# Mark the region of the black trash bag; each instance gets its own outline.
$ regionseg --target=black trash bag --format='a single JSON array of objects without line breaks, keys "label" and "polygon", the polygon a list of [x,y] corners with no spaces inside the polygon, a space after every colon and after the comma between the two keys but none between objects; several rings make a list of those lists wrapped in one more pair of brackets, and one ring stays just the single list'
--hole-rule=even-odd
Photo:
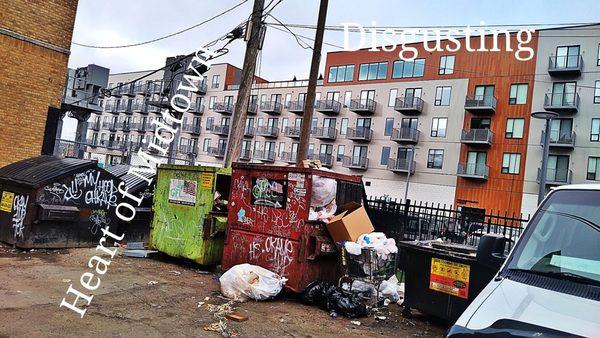
[{"label": "black trash bag", "polygon": [[321,281],[314,281],[308,285],[302,293],[301,298],[303,303],[308,305],[317,306],[326,309],[326,296],[335,290],[336,286],[329,282]]},{"label": "black trash bag", "polygon": [[307,287],[303,292],[301,298],[303,303],[310,305],[317,306],[326,311],[333,311],[345,317],[352,318],[364,317],[368,315],[368,311],[363,299],[359,295],[345,292],[340,288],[330,282],[316,281],[307,286]]}]

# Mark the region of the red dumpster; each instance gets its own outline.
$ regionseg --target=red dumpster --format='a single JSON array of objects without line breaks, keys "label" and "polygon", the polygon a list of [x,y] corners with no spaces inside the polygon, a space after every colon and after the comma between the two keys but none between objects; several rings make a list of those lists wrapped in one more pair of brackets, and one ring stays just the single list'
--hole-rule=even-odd
[{"label": "red dumpster", "polygon": [[335,179],[337,183],[336,204],[339,206],[349,202],[361,202],[363,194],[362,177],[347,175],[307,168],[272,166],[234,163],[232,174],[232,183],[228,213],[228,227],[221,266],[226,270],[237,264],[248,263],[263,267],[288,278],[286,288],[299,293],[313,280],[336,280],[340,273],[335,245],[330,238],[323,222],[309,221],[309,213],[313,175]]}]

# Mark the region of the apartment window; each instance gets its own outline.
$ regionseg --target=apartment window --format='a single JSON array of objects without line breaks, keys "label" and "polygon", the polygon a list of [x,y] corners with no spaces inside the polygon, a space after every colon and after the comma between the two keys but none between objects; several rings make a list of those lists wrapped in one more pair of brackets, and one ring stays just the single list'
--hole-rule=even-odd
[{"label": "apartment window", "polygon": [[598,46],[597,61],[597,66],[600,66],[600,43]]},{"label": "apartment window", "polygon": [[594,99],[594,104],[600,104],[600,80],[596,80],[595,82]]},{"label": "apartment window", "polygon": [[220,80],[220,75],[213,75],[212,80],[212,88],[219,88]]},{"label": "apartment window", "polygon": [[217,97],[215,96],[211,96],[209,100],[209,107],[210,109],[214,109],[214,108],[216,101]]},{"label": "apartment window", "polygon": [[231,95],[229,95],[224,97],[224,102],[225,106],[228,106],[226,107],[233,105],[233,98],[235,98]]},{"label": "apartment window", "polygon": [[345,154],[345,145],[338,145],[337,152],[336,161],[338,162],[342,162]]},{"label": "apartment window", "polygon": [[440,149],[430,149],[428,155],[428,157],[427,168],[436,169],[442,169],[444,153],[444,150]]},{"label": "apartment window", "polygon": [[448,118],[433,118],[432,121],[431,137],[446,137],[447,119]]},{"label": "apartment window", "polygon": [[600,142],[600,118],[593,118],[592,121],[591,128],[591,132],[590,141],[593,142]]},{"label": "apartment window", "polygon": [[292,95],[291,93],[287,93],[285,96],[285,100],[284,105],[286,108],[290,106],[289,105],[292,99]]},{"label": "apartment window", "polygon": [[351,97],[352,93],[351,91],[346,91],[344,95],[344,107],[346,107],[350,106],[351,101]]},{"label": "apartment window", "polygon": [[361,64],[359,70],[359,75],[358,80],[361,81],[368,80],[385,79],[387,75],[388,62],[379,62],[377,63]]},{"label": "apartment window", "polygon": [[438,73],[440,75],[446,75],[453,74],[455,58],[455,56],[451,55],[447,55],[449,56],[441,56],[440,61],[440,65]]},{"label": "apartment window", "polygon": [[569,169],[569,156],[559,155],[548,155],[548,168],[546,173],[546,177],[547,181],[564,182],[568,182],[570,172]]},{"label": "apartment window", "polygon": [[520,168],[521,154],[517,153],[504,153],[503,156],[503,160],[502,165],[501,172],[505,174],[519,174],[520,170]]},{"label": "apartment window", "polygon": [[386,118],[385,122],[384,135],[385,136],[391,136],[392,134],[394,123],[394,118]]},{"label": "apartment window", "polygon": [[311,131],[315,130],[315,129],[318,125],[318,118],[313,118],[311,122]]},{"label": "apartment window", "polygon": [[596,181],[600,180],[600,157],[589,157],[588,160],[588,166],[586,179],[589,180],[596,180]]},{"label": "apartment window", "polygon": [[512,84],[510,88],[509,103],[511,105],[515,105],[526,104],[527,99],[528,85],[529,84]]},{"label": "apartment window", "polygon": [[436,92],[434,105],[437,106],[450,106],[451,88],[450,86],[439,86],[437,87],[436,88]]},{"label": "apartment window", "polygon": [[398,94],[398,89],[390,89],[389,95],[388,106],[391,107],[395,106],[396,99]]},{"label": "apartment window", "polygon": [[354,69],[354,65],[345,65],[343,66],[333,66],[329,68],[329,73],[328,82],[345,82],[353,80]]},{"label": "apartment window", "polygon": [[260,149],[261,145],[260,141],[255,141],[254,146],[254,153],[260,152]]},{"label": "apartment window", "polygon": [[340,134],[342,135],[346,135],[347,133],[348,125],[349,121],[348,118],[343,118],[341,119],[341,123]]},{"label": "apartment window", "polygon": [[288,123],[288,118],[283,118],[282,121],[281,126],[281,130],[284,131],[286,131],[284,130],[288,127],[289,121]]},{"label": "apartment window", "polygon": [[209,147],[210,149],[211,139],[209,138],[205,138],[203,141],[203,152],[208,152]]},{"label": "apartment window", "polygon": [[383,146],[382,149],[380,164],[383,165],[387,165],[390,157],[390,152],[391,148],[387,146]]},{"label": "apartment window", "polygon": [[579,44],[574,46],[561,46],[557,47],[556,52],[556,64],[557,68],[573,68],[579,66],[580,48]]},{"label": "apartment window", "polygon": [[206,126],[206,130],[211,130],[214,123],[214,117],[207,117]]},{"label": "apartment window", "polygon": [[505,138],[510,139],[519,139],[523,138],[524,128],[524,124],[525,120],[520,118],[508,118],[506,124]]},{"label": "apartment window", "polygon": [[400,60],[393,62],[393,67],[392,78],[400,78],[421,77],[424,75],[425,59],[416,59],[412,61],[406,61]]},{"label": "apartment window", "polygon": [[280,142],[279,144],[278,155],[280,158],[285,150],[285,142]]}]

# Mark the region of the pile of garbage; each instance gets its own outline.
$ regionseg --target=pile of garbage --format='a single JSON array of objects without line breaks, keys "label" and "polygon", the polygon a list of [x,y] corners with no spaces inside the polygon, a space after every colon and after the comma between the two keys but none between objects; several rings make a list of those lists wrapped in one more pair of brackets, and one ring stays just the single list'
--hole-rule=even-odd
[{"label": "pile of garbage", "polygon": [[338,314],[350,318],[358,318],[368,316],[368,310],[364,301],[359,294],[348,292],[329,282],[321,281],[315,281],[307,286],[302,295],[302,302],[308,305],[317,306],[336,315]]},{"label": "pile of garbage", "polygon": [[333,217],[337,210],[336,200],[337,190],[337,183],[335,179],[323,177],[318,175],[313,175],[313,180],[311,194],[311,202],[308,219],[312,221],[319,220],[327,222],[332,217]]},{"label": "pile of garbage", "polygon": [[243,302],[249,298],[255,300],[264,300],[272,298],[279,294],[285,284],[287,279],[259,266],[248,264],[239,264],[231,268],[220,277],[221,292],[226,297],[234,300]]}]

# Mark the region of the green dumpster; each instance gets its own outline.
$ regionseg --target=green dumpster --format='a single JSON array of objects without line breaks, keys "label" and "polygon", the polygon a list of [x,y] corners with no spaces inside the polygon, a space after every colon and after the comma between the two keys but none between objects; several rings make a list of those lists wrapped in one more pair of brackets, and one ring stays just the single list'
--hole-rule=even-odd
[{"label": "green dumpster", "polygon": [[150,233],[150,245],[157,250],[170,256],[189,259],[203,265],[210,265],[219,264],[222,256],[227,219],[226,201],[228,201],[231,184],[231,168],[221,168],[197,166],[175,165],[161,165],[158,169],[153,208],[154,213]]}]

